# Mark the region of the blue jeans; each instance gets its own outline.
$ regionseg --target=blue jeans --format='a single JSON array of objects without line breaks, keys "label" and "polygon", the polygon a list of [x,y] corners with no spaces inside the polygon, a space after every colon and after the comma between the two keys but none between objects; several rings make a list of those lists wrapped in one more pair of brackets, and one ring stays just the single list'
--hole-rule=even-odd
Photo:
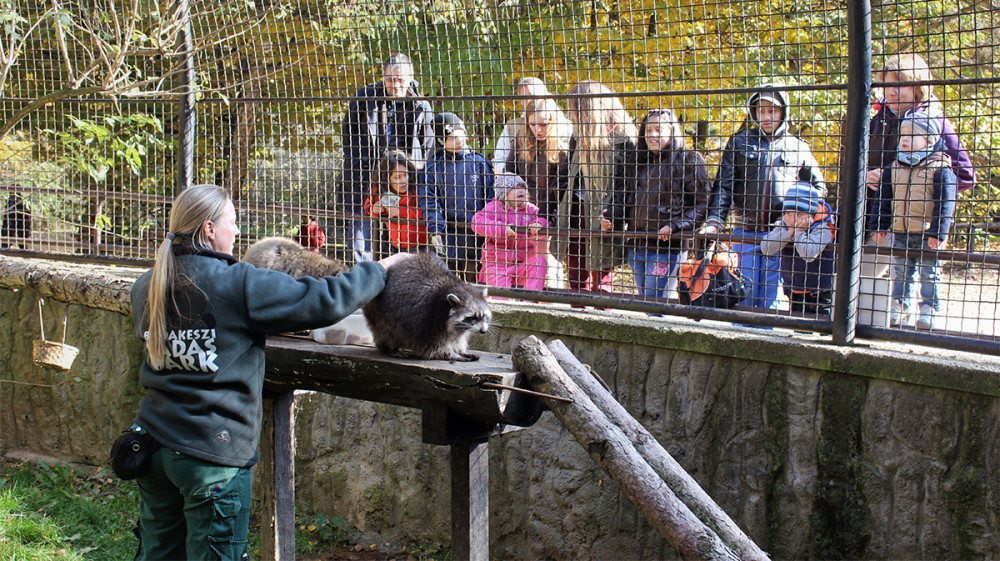
[{"label": "blue jeans", "polygon": [[664,252],[660,253],[641,249],[628,250],[628,263],[633,272],[635,282],[639,290],[639,294],[644,297],[662,298],[667,299],[669,295],[671,278],[676,286],[677,273],[682,257],[682,252]]},{"label": "blue jeans", "polygon": [[[897,305],[901,306],[904,311],[909,308],[915,274],[919,271],[920,285],[921,308],[929,308],[938,312],[940,308],[937,285],[940,279],[939,261],[935,259],[930,259],[907,255],[902,257],[893,255],[892,260],[892,298]],[[904,249],[930,249],[924,234],[920,233],[912,234],[893,232],[893,247]]]},{"label": "blue jeans", "polygon": [[251,503],[251,468],[222,466],[202,460],[162,447],[154,453],[150,472],[137,480],[140,498],[139,513],[140,546],[136,561],[188,559],[219,559],[225,561],[240,561],[247,558],[247,544]]},{"label": "blue jeans", "polygon": [[371,234],[372,221],[367,219],[358,219],[352,221],[350,225],[347,239],[348,243],[348,248],[352,253],[355,263],[359,263],[363,261],[372,261]]},{"label": "blue jeans", "polygon": [[[732,250],[739,255],[739,270],[750,284],[751,296],[739,304],[745,306],[773,310],[778,308],[779,289],[781,285],[781,264],[780,253],[773,256],[765,256],[760,249],[760,244],[732,243]],[[733,229],[733,236],[752,236],[763,239],[765,232],[752,232],[741,229]]]}]

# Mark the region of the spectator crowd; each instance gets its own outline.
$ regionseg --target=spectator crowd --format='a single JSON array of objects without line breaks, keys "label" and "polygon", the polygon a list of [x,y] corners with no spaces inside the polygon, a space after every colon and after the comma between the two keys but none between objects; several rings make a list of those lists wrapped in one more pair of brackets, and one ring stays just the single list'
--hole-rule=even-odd
[{"label": "spectator crowd", "polygon": [[[651,108],[635,123],[614,91],[596,81],[584,81],[569,88],[564,110],[539,78],[525,76],[513,84],[522,112],[505,124],[490,157],[470,148],[465,121],[452,111],[435,113],[420,92],[410,57],[394,53],[382,65],[382,81],[359,89],[345,114],[342,129],[344,159],[341,201],[352,218],[346,242],[356,263],[399,252],[436,251],[462,279],[492,286],[613,292],[615,270],[627,263],[641,298],[666,300],[677,296],[679,270],[711,252],[735,256],[732,268],[746,288],[742,307],[758,310],[788,309],[810,318],[831,316],[838,219],[822,171],[807,142],[793,135],[790,94],[778,84],[764,84],[747,98],[743,123],[726,143],[713,176],[702,154],[691,147],[673,109]],[[906,251],[863,258],[863,274],[875,277],[890,274],[892,325],[932,329],[940,306],[937,287],[940,266],[933,252],[946,246],[954,217],[956,194],[976,183],[973,165],[929,85],[905,85],[933,79],[926,61],[916,54],[890,56],[880,78],[887,84],[870,123],[867,179],[866,242]],[[315,221],[308,217],[301,236],[315,250]],[[914,309],[911,294],[919,275],[919,301]]]}]

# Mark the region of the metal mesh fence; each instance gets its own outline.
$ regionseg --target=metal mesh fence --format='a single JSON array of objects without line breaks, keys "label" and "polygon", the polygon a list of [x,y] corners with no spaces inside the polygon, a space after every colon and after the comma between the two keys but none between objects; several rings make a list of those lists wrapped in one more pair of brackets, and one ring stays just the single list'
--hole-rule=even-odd
[{"label": "metal mesh fence", "polygon": [[[318,0],[233,2],[36,2],[1,0],[0,171],[5,208],[2,239],[8,253],[147,263],[166,232],[168,212],[179,178],[224,185],[236,202],[241,230],[236,255],[264,236],[285,236],[347,263],[400,251],[438,251],[463,278],[495,287],[495,293],[538,300],[830,331],[836,294],[845,189],[858,188],[841,173],[844,151],[862,141],[843,134],[849,88],[866,88],[848,81],[848,3],[821,1],[708,2],[704,1],[365,1],[337,3]],[[995,342],[997,192],[996,149],[1000,144],[995,52],[999,15],[970,1],[910,2],[871,5],[873,80],[864,226],[856,321],[883,337],[906,337],[917,330]],[[745,290],[708,302],[729,271]],[[929,141],[940,150],[912,148]]]}]

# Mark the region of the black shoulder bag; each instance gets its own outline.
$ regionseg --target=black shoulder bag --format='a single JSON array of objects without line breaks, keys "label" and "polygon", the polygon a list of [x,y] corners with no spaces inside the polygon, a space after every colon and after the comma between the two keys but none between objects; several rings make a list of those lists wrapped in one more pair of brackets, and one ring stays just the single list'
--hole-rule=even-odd
[{"label": "black shoulder bag", "polygon": [[152,455],[161,447],[160,443],[139,426],[133,425],[129,430],[125,431],[114,440],[110,452],[110,465],[115,474],[122,480],[133,480],[145,475],[151,470]]},{"label": "black shoulder bag", "polygon": [[[678,294],[681,304],[716,308],[731,309],[750,296],[751,291],[749,284],[739,271],[727,266],[722,266],[716,274],[709,276],[709,281],[704,291],[695,299],[691,299],[691,287],[684,282],[678,283]],[[704,275],[715,256],[717,243],[712,243],[704,255],[691,280],[692,285]]]}]

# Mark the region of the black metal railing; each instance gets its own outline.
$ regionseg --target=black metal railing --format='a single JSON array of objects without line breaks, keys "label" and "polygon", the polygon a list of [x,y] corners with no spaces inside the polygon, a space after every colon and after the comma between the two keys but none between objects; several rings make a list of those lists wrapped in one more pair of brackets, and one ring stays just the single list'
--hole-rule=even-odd
[{"label": "black metal railing", "polygon": [[[58,18],[50,9],[27,2],[5,4],[7,58],[0,61],[0,193],[5,207],[0,242],[4,254],[147,265],[164,234],[172,196],[186,184],[213,182],[228,188],[237,204],[242,228],[237,254],[264,235],[298,236],[302,226],[315,219],[327,236],[322,251],[346,261],[401,250],[434,250],[431,233],[444,233],[442,250],[469,280],[491,284],[492,295],[816,332],[848,345],[856,335],[994,353],[1000,351],[995,323],[998,263],[996,225],[1000,209],[1000,109],[995,38],[1000,22],[970,1],[871,3],[863,2],[589,2],[512,3],[482,0],[453,4],[386,0],[332,6],[308,0],[225,6],[203,0],[185,0],[165,11],[135,14],[131,36],[86,2],[65,2]],[[869,135],[886,106],[905,111],[888,96],[915,96],[915,112],[952,128],[963,157],[949,152],[957,186],[947,247],[894,248],[872,243],[873,213],[903,213],[871,206],[878,192],[865,186],[874,161],[891,168],[897,141]],[[762,263],[753,282],[761,294],[728,310],[681,305],[676,284],[683,259],[695,259],[714,241],[746,252],[784,219],[781,198],[795,179],[812,181],[836,222],[831,246],[805,278],[747,253],[741,269]],[[537,241],[522,222],[478,238],[468,231],[474,215],[494,198],[492,166],[521,171],[546,221]],[[413,217],[391,215],[377,166],[387,147],[399,145],[416,161],[411,181]],[[748,148],[726,151],[745,128],[764,132],[762,120],[746,120],[749,100],[782,103],[782,128]],[[662,130],[674,125],[693,156],[681,159],[676,144],[653,150],[652,123]],[[950,195],[929,179],[931,211],[922,211],[932,234]],[[794,283],[822,277],[833,298],[817,308]],[[470,152],[447,153],[434,137],[463,127]],[[413,73],[408,94],[397,103],[384,92],[385,79]],[[464,123],[435,127],[430,116],[454,112]],[[367,246],[355,247],[351,231],[367,223]],[[621,212],[609,230],[602,230],[600,213]],[[783,175],[804,152],[810,155],[794,177]],[[718,233],[703,230],[712,214],[724,218]],[[515,154],[500,161],[506,129]],[[426,230],[426,237],[399,239],[408,229]],[[893,296],[893,284],[909,287],[911,297]],[[737,195],[720,208],[719,189]],[[669,223],[677,228],[660,237],[658,229]],[[937,297],[918,289],[934,285]]]}]

